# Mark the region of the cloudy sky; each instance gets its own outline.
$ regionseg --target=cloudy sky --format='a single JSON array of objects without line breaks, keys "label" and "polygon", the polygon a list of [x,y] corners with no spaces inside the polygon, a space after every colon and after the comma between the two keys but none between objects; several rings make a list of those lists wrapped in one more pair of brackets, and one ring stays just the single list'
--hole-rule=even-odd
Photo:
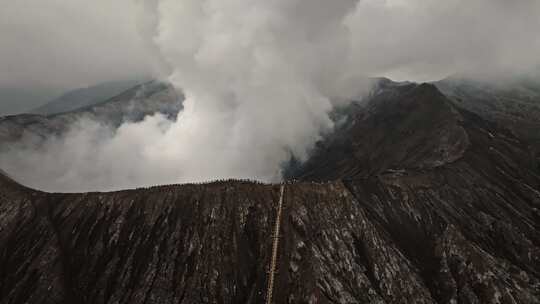
[{"label": "cloudy sky", "polygon": [[540,61],[540,1],[534,0],[449,0],[445,1],[433,0],[362,0],[349,20],[352,36],[352,45],[356,52],[353,56],[354,66],[363,69],[369,73],[386,74],[397,78],[419,80],[431,80],[451,74],[458,73],[474,74],[479,77],[495,76],[499,74],[528,72],[531,68],[538,68]]},{"label": "cloudy sky", "polygon": [[1,39],[0,58],[0,86],[13,86],[28,85],[69,87],[90,85],[103,81],[128,77],[148,71],[148,58],[145,53],[136,25],[136,8],[133,2],[129,0],[104,1],[62,0],[19,0],[3,3],[0,12],[0,35]]},{"label": "cloudy sky", "polygon": [[[385,74],[396,78],[426,80],[440,77],[461,70],[521,69],[539,64],[540,42],[540,0],[451,0],[447,1],[429,0],[360,0],[355,8],[350,8],[350,17],[347,22],[350,28],[354,68],[367,74]],[[145,7],[156,1],[130,0],[97,0],[93,1],[73,0],[5,0],[0,13],[0,88],[11,87],[67,88],[82,87],[110,80],[117,80],[154,72],[158,60],[147,42]]]}]

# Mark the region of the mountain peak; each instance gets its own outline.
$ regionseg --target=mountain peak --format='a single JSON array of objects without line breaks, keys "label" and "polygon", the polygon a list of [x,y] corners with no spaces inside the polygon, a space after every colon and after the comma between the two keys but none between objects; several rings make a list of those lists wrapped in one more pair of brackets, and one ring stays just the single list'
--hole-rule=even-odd
[{"label": "mountain peak", "polygon": [[[357,176],[366,176],[383,172],[390,169],[421,169],[437,167],[461,158],[470,144],[467,133],[461,123],[462,117],[459,111],[452,104],[433,84],[418,84],[397,85],[385,81],[386,89],[380,90],[364,105],[352,104],[347,111],[346,123],[338,126],[333,134],[318,144],[308,162],[295,175],[307,178],[321,179],[350,178]],[[328,171],[323,164],[328,161],[332,164],[332,170]],[[335,164],[339,164],[336,169]]]}]

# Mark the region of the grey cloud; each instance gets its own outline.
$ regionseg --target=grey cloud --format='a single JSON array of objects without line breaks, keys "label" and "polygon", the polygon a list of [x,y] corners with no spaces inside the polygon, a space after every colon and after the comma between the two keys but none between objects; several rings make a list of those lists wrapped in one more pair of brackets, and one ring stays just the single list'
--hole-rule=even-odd
[{"label": "grey cloud", "polygon": [[452,74],[468,74],[479,77],[493,77],[508,74],[520,74],[540,66],[540,2],[535,0],[450,0],[446,1],[430,0],[362,0],[348,22],[351,29],[354,55],[351,59],[355,67],[368,74],[393,76],[401,79],[424,80],[432,80]]},{"label": "grey cloud", "polygon": [[93,1],[73,0],[19,0],[1,4],[0,13],[0,87],[22,87],[43,86],[61,88],[72,88],[91,85],[111,80],[125,79],[149,74],[151,70],[150,61],[136,27],[136,12],[138,7],[130,0],[116,0],[112,1],[102,0]]}]

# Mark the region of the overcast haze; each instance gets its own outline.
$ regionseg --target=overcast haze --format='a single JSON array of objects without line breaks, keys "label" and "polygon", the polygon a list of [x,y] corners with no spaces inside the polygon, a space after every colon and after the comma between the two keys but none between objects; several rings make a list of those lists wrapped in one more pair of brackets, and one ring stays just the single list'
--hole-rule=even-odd
[{"label": "overcast haze", "polygon": [[540,1],[534,0],[450,0],[446,1],[432,0],[362,0],[349,22],[352,34],[352,44],[354,49],[353,66],[370,74],[382,74],[396,78],[414,80],[432,80],[456,73],[465,73],[480,77],[499,77],[503,74],[518,74],[539,68],[540,57]]},{"label": "overcast haze", "polygon": [[0,83],[13,86],[46,85],[68,87],[85,85],[147,73],[165,77],[186,96],[185,109],[174,123],[161,116],[148,117],[144,122],[124,125],[112,133],[90,121],[79,121],[66,138],[54,139],[38,149],[23,149],[2,157],[1,161],[31,185],[49,190],[72,190],[105,189],[230,177],[244,177],[270,181],[279,179],[281,165],[293,156],[305,160],[311,148],[324,132],[332,130],[333,124],[328,115],[337,100],[344,100],[367,90],[366,76],[386,76],[400,80],[426,81],[460,73],[488,80],[538,71],[540,60],[540,1],[532,0],[358,0],[210,0],[84,1],[36,0],[11,2],[0,12],[2,44],[9,47],[0,49],[0,68],[10,72],[1,74]]},{"label": "overcast haze", "polygon": [[131,0],[97,1],[69,0],[18,0],[4,2],[0,11],[0,37],[1,41],[0,56],[0,86],[53,86],[69,88],[87,86],[102,82],[124,78],[129,78],[149,71],[148,60],[136,28],[136,7]]},{"label": "overcast haze", "polygon": [[[351,16],[347,22],[350,27],[354,69],[373,75],[384,75],[402,79],[421,80],[433,80],[442,76],[464,70],[481,70],[494,68],[511,69],[523,69],[539,63],[540,43],[540,0],[452,0],[448,1],[426,0],[360,0],[356,9],[350,9]],[[153,74],[159,60],[148,41],[148,24],[156,21],[149,17],[153,1],[119,0],[112,1],[54,0],[20,0],[3,2],[0,16],[0,87],[35,87],[72,88],[88,86],[111,80],[117,80]],[[301,11],[316,4],[305,3],[305,7],[293,12],[298,19],[302,17]],[[240,4],[238,10],[248,10],[250,5]],[[140,8],[146,4],[146,12]]]},{"label": "overcast haze", "polygon": [[[539,63],[540,43],[540,0],[452,0],[448,1],[426,0],[361,0],[356,10],[351,9],[352,16],[348,22],[351,28],[355,67],[371,74],[387,74],[415,80],[431,79],[462,69],[487,68],[494,63],[506,68],[525,67]],[[151,72],[156,59],[144,41],[141,28],[148,19],[141,21],[140,16],[142,1],[133,0],[97,1],[69,0],[27,0],[9,1],[5,0],[0,11],[0,87],[47,86],[74,88]],[[241,5],[240,9],[248,9],[249,5]],[[296,15],[302,17],[299,10]]]}]

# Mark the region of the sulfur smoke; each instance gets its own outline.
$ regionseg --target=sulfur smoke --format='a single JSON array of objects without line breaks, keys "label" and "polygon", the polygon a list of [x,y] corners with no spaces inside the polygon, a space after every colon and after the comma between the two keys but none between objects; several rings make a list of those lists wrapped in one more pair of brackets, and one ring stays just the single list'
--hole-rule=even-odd
[{"label": "sulfur smoke", "polygon": [[[282,164],[293,156],[301,160],[306,158],[310,149],[323,133],[331,129],[333,124],[328,115],[332,108],[332,100],[344,92],[341,82],[344,78],[350,46],[349,32],[344,22],[356,5],[356,0],[283,0],[261,1],[231,0],[164,0],[146,2],[145,6],[146,29],[147,38],[162,65],[167,65],[170,72],[169,81],[185,95],[184,108],[174,123],[159,115],[150,117],[139,123],[126,123],[115,131],[104,130],[103,126],[91,121],[79,121],[68,135],[50,141],[37,152],[33,150],[20,150],[15,160],[3,163],[8,171],[29,171],[36,167],[44,168],[38,174],[18,174],[29,185],[48,190],[75,190],[110,189],[167,183],[202,181],[223,178],[248,178],[266,181],[280,180]],[[44,169],[50,162],[54,167]],[[62,161],[53,161],[60,156]]]},{"label": "sulfur smoke", "polygon": [[185,93],[184,110],[176,124],[172,125],[159,149],[169,151],[169,156],[181,160],[180,169],[186,171],[184,175],[196,180],[229,176],[273,180],[280,178],[279,165],[293,154],[301,159],[306,157],[309,149],[318,138],[320,133],[333,127],[327,113],[333,109],[330,100],[337,80],[343,78],[349,47],[349,39],[344,20],[353,9],[357,1],[345,0],[332,1],[320,0],[276,0],[272,1],[216,0],[163,0],[155,3],[157,16],[157,34],[153,39],[163,58],[172,68],[171,82]]}]

